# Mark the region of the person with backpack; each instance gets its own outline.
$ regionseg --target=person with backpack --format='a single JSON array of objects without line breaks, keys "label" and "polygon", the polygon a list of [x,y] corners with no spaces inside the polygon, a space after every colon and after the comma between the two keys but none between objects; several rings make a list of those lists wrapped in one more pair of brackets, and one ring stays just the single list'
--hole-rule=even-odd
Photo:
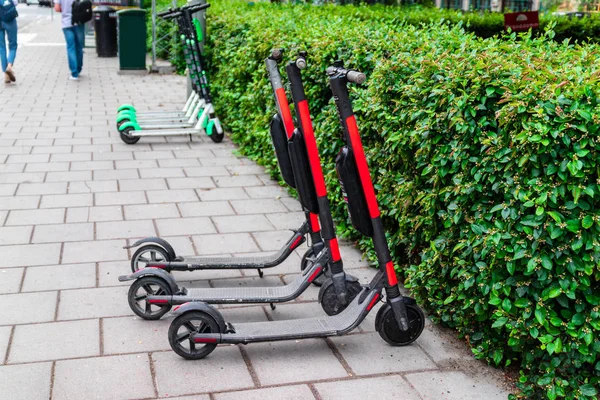
[{"label": "person with backpack", "polygon": [[[13,69],[13,65],[15,60],[17,48],[17,19],[18,13],[16,7],[18,3],[18,0],[0,0],[0,60],[3,72],[5,76],[5,83],[9,84],[16,81],[16,77]],[[8,40],[8,55],[7,53],[6,40]]]},{"label": "person with backpack", "polygon": [[68,63],[71,74],[69,79],[77,81],[81,73],[83,64],[83,49],[85,41],[85,35],[84,24],[92,19],[92,5],[91,1],[85,0],[55,0],[55,11],[63,14],[61,20],[62,28],[66,42]]}]

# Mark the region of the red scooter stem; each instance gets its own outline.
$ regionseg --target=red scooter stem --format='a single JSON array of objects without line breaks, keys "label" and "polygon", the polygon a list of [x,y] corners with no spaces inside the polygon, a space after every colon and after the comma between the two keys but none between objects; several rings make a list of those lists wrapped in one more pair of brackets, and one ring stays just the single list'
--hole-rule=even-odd
[{"label": "red scooter stem", "polygon": [[343,269],[337,238],[335,232],[335,227],[332,220],[325,181],[309,109],[302,82],[300,65],[303,67],[307,64],[303,55],[287,65],[286,71],[291,84],[291,91],[304,140],[312,173],[314,183],[319,203],[319,216],[321,221],[322,235],[328,246],[331,252],[332,262],[337,264],[332,272],[339,272]]},{"label": "red scooter stem", "polygon": [[[294,123],[281,78],[278,67],[278,63],[282,60],[282,50],[274,50],[269,58],[267,58],[266,63],[267,69],[275,98],[277,110],[282,119],[286,135],[288,140],[292,137],[294,130]],[[313,234],[320,234],[320,228],[318,216],[312,212],[308,215],[311,228]]]},{"label": "red scooter stem", "polygon": [[347,87],[348,75],[352,73],[355,82],[361,82],[364,75],[358,72],[342,68],[341,64],[327,69],[330,80],[330,84],[342,126],[344,138],[354,157],[362,189],[364,194],[373,228],[373,242],[380,266],[385,269],[389,287],[395,287],[398,283],[381,220],[379,208],[368,165],[349,96]]}]

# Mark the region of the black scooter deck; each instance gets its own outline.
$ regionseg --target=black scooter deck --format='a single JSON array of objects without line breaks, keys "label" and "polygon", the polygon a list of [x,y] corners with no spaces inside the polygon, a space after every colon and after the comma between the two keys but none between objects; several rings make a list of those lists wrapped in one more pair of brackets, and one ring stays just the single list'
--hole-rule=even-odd
[{"label": "black scooter deck", "polygon": [[256,268],[262,268],[277,265],[284,256],[288,250],[287,247],[282,247],[277,253],[261,256],[250,256],[209,257],[181,257],[181,260],[172,262],[171,264],[184,263],[190,265],[198,269],[218,268],[229,269]]},{"label": "black scooter deck", "polygon": [[[235,332],[219,334],[218,343],[230,343],[243,344],[257,342],[301,339],[342,335],[351,331],[362,322],[363,316],[373,299],[373,295],[363,297],[364,291],[354,299],[343,312],[337,315],[291,320],[244,323],[229,325]],[[193,338],[200,338],[207,335],[197,334]],[[373,294],[379,298],[379,294],[375,291]]]},{"label": "black scooter deck", "polygon": [[184,294],[168,295],[151,295],[147,296],[146,301],[151,304],[163,304],[178,305],[190,302],[203,302],[211,304],[267,303],[278,303],[290,301],[296,298],[310,286],[312,282],[323,270],[323,266],[327,264],[328,256],[327,251],[324,250],[310,267],[305,269],[301,275],[288,284],[280,286],[266,287],[240,287],[218,288],[206,288],[184,289]]}]

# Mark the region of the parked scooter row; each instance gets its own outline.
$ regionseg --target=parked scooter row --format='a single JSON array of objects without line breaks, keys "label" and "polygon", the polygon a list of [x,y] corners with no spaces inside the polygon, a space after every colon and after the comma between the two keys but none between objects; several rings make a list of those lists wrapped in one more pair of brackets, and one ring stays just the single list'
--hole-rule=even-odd
[{"label": "parked scooter row", "polygon": [[188,5],[159,13],[158,16],[166,20],[176,19],[183,47],[186,64],[189,73],[193,90],[182,110],[174,112],[153,112],[139,113],[131,104],[124,104],[119,107],[116,122],[122,140],[128,144],[136,144],[143,136],[166,136],[189,135],[191,140],[193,135],[205,133],[215,142],[223,141],[224,133],[220,121],[216,115],[212,104],[207,76],[204,68],[205,64],[200,47],[202,39],[202,32],[199,21],[192,16],[196,13],[206,9],[211,5],[207,4]]},{"label": "parked scooter row", "polygon": [[[375,328],[387,343],[399,346],[408,345],[418,338],[424,329],[425,316],[413,299],[401,295],[380,216],[379,208],[348,92],[347,83],[362,84],[366,78],[362,73],[344,68],[340,61],[326,70],[341,123],[345,145],[336,157],[336,169],[353,226],[362,234],[372,238],[380,270],[368,284],[361,285],[357,279],[345,273],[327,197],[327,191],[300,71],[306,67],[306,53],[301,53],[285,66],[298,123],[295,128],[279,69],[284,53],[276,49],[265,61],[277,107],[277,113],[272,120],[270,129],[281,173],[286,183],[297,189],[307,220],[292,236],[279,252],[270,257],[252,258],[235,258],[185,257],[177,256],[170,244],[159,238],[147,238],[135,243],[132,247],[141,246],[133,256],[130,275],[119,277],[121,281],[133,280],[128,299],[132,310],[143,319],[159,319],[174,306],[172,314],[177,317],[172,321],[168,335],[170,345],[177,354],[186,359],[200,359],[206,357],[221,343],[235,344],[333,336],[346,334],[358,326],[385,294],[385,304],[379,309],[375,321]],[[304,241],[307,234],[311,234],[311,246],[303,258],[300,276],[289,285],[260,288],[219,288],[187,289],[178,286],[170,271],[188,271],[204,269],[256,268],[260,274],[262,269],[276,266]],[[319,277],[322,283],[318,299],[327,316],[291,320],[248,323],[229,323],[212,304],[277,303],[292,300],[298,296]]]}]

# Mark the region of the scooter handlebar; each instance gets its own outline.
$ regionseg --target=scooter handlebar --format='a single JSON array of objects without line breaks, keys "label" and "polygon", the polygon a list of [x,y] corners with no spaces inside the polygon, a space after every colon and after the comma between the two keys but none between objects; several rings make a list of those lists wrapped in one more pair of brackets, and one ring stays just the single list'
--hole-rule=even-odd
[{"label": "scooter handlebar", "polygon": [[360,84],[364,83],[366,80],[366,75],[363,73],[358,71],[346,69],[345,68],[337,67],[332,66],[327,68],[327,74],[331,76],[338,74],[344,76],[345,76],[346,80],[353,83]]},{"label": "scooter handlebar", "polygon": [[181,10],[186,9],[193,13],[203,10],[210,7],[210,3],[205,3],[203,4],[195,4],[193,5],[174,8],[170,8],[161,12],[157,13],[157,16],[164,19],[170,19],[181,15]]}]

